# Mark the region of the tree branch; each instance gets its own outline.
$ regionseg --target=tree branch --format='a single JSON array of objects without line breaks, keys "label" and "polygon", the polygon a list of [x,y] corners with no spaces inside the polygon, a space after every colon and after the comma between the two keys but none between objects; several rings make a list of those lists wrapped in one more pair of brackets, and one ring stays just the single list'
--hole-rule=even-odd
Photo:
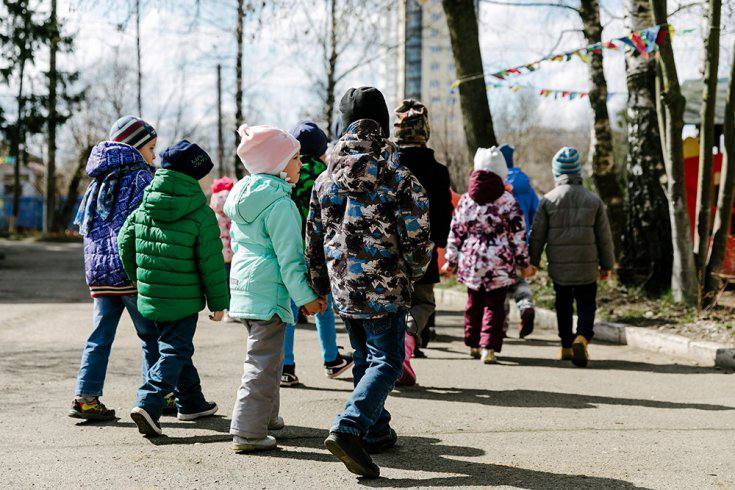
[{"label": "tree branch", "polygon": [[545,2],[526,2],[514,1],[492,0],[481,0],[485,3],[504,6],[523,7],[547,7],[562,8],[570,10],[576,12],[580,12],[577,8],[563,3]]}]

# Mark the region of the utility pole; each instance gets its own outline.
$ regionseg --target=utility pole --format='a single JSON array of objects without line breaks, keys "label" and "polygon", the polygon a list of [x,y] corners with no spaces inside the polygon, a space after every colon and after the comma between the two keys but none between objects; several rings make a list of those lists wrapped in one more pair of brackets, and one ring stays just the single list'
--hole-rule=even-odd
[{"label": "utility pole", "polygon": [[[236,91],[235,104],[236,108],[235,117],[235,124],[238,128],[243,122],[243,38],[244,24],[244,0],[237,0],[237,16],[236,39],[237,43],[236,66]],[[244,170],[239,161],[238,156],[234,157],[234,171],[237,179],[241,179],[244,175]]]},{"label": "utility pole", "polygon": [[137,67],[137,106],[138,116],[142,118],[142,76],[141,47],[140,24],[140,0],[135,0],[135,13],[136,35],[136,45]]},{"label": "utility pole", "polygon": [[59,36],[57,18],[57,0],[51,0],[50,25],[51,31],[49,67],[49,87],[48,110],[48,149],[45,182],[45,195],[43,229],[44,234],[54,231],[55,225],[54,221],[56,205],[55,201],[56,193],[55,165],[56,155],[57,95],[57,77],[56,58],[58,47]]},{"label": "utility pole", "polygon": [[217,74],[217,147],[218,169],[219,177],[221,178],[225,176],[224,161],[224,144],[223,139],[222,116],[222,91],[221,68],[221,64],[217,64],[216,68]]}]

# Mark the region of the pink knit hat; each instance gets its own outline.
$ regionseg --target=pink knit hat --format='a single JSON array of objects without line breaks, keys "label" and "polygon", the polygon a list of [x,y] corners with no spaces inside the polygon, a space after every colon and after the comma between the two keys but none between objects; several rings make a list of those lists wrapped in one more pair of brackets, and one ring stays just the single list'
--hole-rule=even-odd
[{"label": "pink knit hat", "polygon": [[300,143],[288,133],[278,128],[267,125],[250,126],[244,124],[238,128],[238,133],[242,139],[237,149],[237,154],[245,167],[251,174],[264,173],[278,176],[285,168],[288,163],[300,148]]}]

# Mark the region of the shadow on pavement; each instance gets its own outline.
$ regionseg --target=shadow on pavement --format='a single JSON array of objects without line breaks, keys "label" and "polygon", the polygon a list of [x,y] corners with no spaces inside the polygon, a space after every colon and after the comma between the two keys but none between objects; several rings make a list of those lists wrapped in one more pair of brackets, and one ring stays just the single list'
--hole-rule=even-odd
[{"label": "shadow on pavement", "polygon": [[[732,370],[722,369],[715,369],[711,367],[692,366],[681,364],[659,364],[617,359],[592,359],[585,370],[607,370],[634,371],[663,374],[711,374],[715,373],[730,374]],[[501,353],[497,358],[499,366],[544,367],[566,369],[578,369],[569,362],[562,362],[555,358],[522,357],[516,356],[508,356]],[[433,360],[472,361],[466,350],[461,350],[435,345],[431,345],[424,350],[427,354],[427,360]],[[556,345],[555,342],[543,340],[530,340],[507,339],[504,344],[517,345],[523,344],[541,346]],[[452,357],[432,355],[434,351],[462,355]]]},{"label": "shadow on pavement", "polygon": [[652,408],[673,409],[688,409],[712,411],[735,410],[735,407],[711,404],[662,401],[657,400],[624,398],[531,390],[494,390],[459,388],[441,388],[421,386],[410,388],[400,388],[393,391],[392,396],[425,400],[452,401],[494,406],[528,408],[554,408],[583,409],[594,408],[598,405],[636,406]]},{"label": "shadow on pavement", "polygon": [[[393,450],[374,457],[375,462],[382,467],[404,470],[447,474],[425,478],[383,478],[375,480],[360,479],[361,484],[371,487],[415,487],[511,486],[530,489],[553,488],[599,488],[628,489],[641,488],[623,480],[591,476],[562,474],[473,461],[459,458],[476,458],[484,455],[485,451],[474,447],[441,444],[441,440],[436,438],[408,436],[399,438],[398,446]],[[323,440],[329,433],[325,430],[306,427],[288,426],[278,440],[281,450],[257,455],[257,457],[267,457],[325,462],[336,462],[335,458],[324,451]],[[320,449],[320,452],[286,449],[290,447]]]}]

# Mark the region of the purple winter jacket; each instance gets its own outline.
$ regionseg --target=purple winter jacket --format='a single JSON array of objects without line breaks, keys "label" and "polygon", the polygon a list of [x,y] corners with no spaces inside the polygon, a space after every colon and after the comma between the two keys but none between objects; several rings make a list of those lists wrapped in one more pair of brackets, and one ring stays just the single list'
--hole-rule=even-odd
[{"label": "purple winter jacket", "polygon": [[[155,170],[148,165],[136,148],[120,143],[106,141],[94,146],[87,163],[86,171],[91,180],[88,192],[90,198],[81,204],[86,207],[80,211],[80,216],[85,215],[85,222],[83,226],[85,275],[92,297],[135,294],[136,290],[129,280],[123,268],[118,254],[117,237],[120,229],[128,216],[141,204],[144,189],[151,183]],[[105,193],[104,204],[102,197]]]}]

